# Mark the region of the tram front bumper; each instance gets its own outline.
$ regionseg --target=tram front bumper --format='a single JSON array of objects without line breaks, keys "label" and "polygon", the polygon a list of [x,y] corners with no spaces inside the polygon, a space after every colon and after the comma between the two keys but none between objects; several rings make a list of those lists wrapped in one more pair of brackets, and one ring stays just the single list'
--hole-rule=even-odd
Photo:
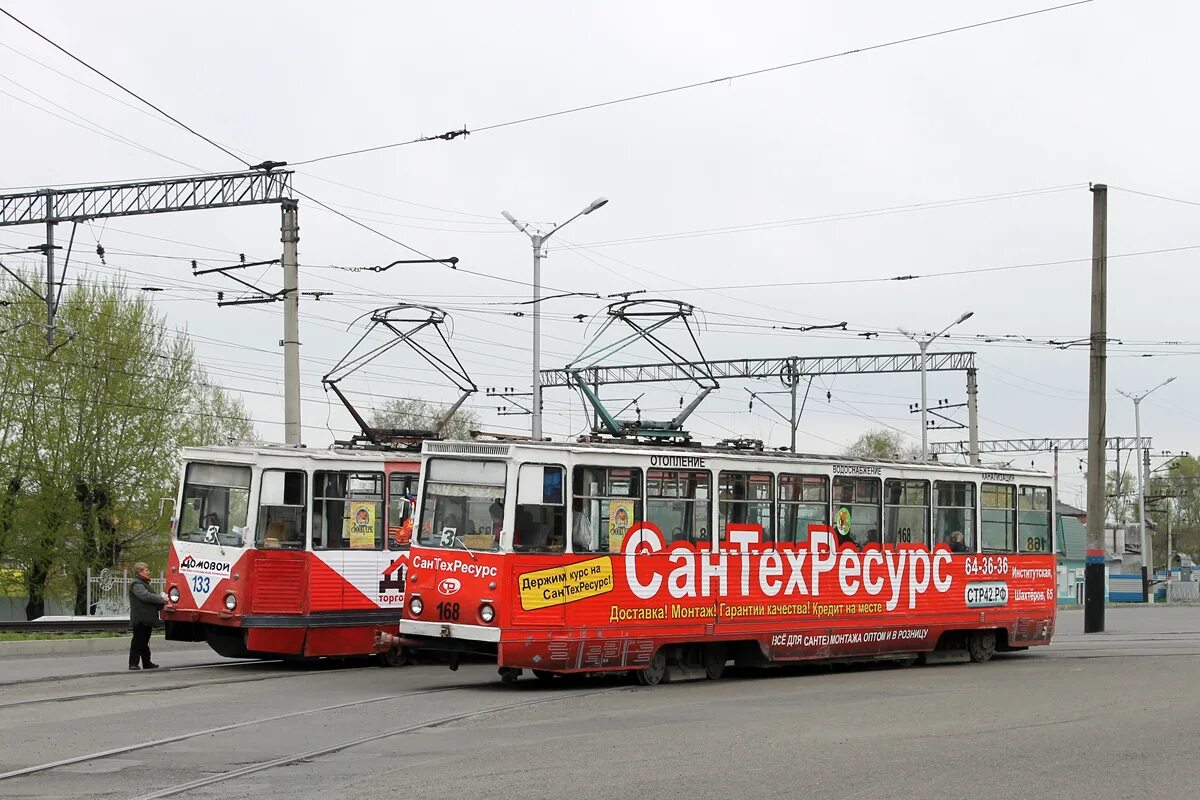
[{"label": "tram front bumper", "polygon": [[473,653],[485,655],[496,655],[501,631],[497,628],[485,626],[410,620],[405,618],[401,623],[401,634],[404,640],[412,642],[411,647],[438,652],[459,653]]},{"label": "tram front bumper", "polygon": [[407,636],[418,636],[422,638],[436,638],[469,640],[496,643],[500,641],[500,632],[499,628],[488,626],[403,619],[400,625],[401,634]]}]

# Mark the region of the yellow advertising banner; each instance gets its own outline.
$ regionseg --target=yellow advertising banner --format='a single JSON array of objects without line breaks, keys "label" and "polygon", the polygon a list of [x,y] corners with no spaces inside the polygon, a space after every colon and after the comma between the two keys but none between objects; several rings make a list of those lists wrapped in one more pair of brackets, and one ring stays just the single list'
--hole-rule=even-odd
[{"label": "yellow advertising banner", "polygon": [[350,549],[375,549],[376,525],[376,502],[350,501],[350,517],[348,521]]},{"label": "yellow advertising banner", "polygon": [[525,573],[518,576],[518,583],[523,610],[529,611],[568,603],[612,592],[615,586],[610,557],[603,556],[573,564]]}]

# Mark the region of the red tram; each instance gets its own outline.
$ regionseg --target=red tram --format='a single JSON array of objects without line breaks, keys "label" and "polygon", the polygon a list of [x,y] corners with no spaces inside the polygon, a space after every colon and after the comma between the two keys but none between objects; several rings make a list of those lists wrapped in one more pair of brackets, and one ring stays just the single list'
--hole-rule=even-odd
[{"label": "red tram", "polygon": [[728,663],[757,665],[806,660],[990,659],[995,652],[1049,644],[1056,619],[1052,481],[1046,474],[927,463],[873,461],[720,448],[670,448],[618,443],[484,443],[426,442],[422,456],[418,530],[406,581],[406,612],[400,642],[442,652],[493,655],[506,681],[529,669],[542,680],[569,673],[625,670],[649,686],[687,671],[719,678]]},{"label": "red tram", "polygon": [[[166,584],[174,609],[163,612],[168,640],[207,641],[216,652],[227,657],[319,657],[373,654],[376,631],[398,633],[419,463],[415,457],[356,450],[313,451],[291,447],[208,447],[185,449]],[[403,649],[383,654],[386,663],[403,663]]]}]

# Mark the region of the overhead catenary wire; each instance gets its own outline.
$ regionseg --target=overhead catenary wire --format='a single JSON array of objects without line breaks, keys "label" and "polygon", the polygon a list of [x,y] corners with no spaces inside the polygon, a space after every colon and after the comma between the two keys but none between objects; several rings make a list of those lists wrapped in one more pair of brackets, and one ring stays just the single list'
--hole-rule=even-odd
[{"label": "overhead catenary wire", "polygon": [[16,101],[54,117],[93,133],[144,152],[173,162],[197,171],[202,171],[196,167],[141,144],[95,122],[79,115],[60,105],[0,74],[0,77],[61,110],[78,118],[78,121],[67,117],[0,89],[0,93]]},{"label": "overhead catenary wire", "polygon": [[182,128],[238,161],[249,169],[252,165],[247,161],[193,128],[84,60],[69,51],[29,25],[21,20],[4,8],[0,8],[0,12],[18,24],[62,53],[121,90],[153,109]]},{"label": "overhead catenary wire", "polygon": [[949,199],[894,205],[856,211],[843,212],[735,225],[589,242],[572,246],[591,249],[632,244],[640,244],[766,230],[787,227],[853,220],[873,217],[942,209],[1014,199],[1018,199],[1065,192],[1086,188],[1088,184],[1083,182]]},{"label": "overhead catenary wire", "polygon": [[1093,0],[1078,0],[1068,3],[934,31],[837,52],[720,77],[555,111],[477,127],[470,129],[466,128],[432,136],[420,136],[412,139],[329,154],[292,162],[292,166],[300,166],[386,150],[423,142],[455,139],[463,136],[485,132],[612,106],[766,74],[832,60],[999,24],[1088,4]]}]

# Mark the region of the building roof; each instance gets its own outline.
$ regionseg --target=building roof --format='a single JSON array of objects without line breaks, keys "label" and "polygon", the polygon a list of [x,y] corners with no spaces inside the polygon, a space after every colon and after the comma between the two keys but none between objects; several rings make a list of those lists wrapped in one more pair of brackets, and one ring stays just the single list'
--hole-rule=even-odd
[{"label": "building roof", "polygon": [[1074,516],[1078,517],[1086,515],[1086,511],[1067,504],[1060,501],[1056,501],[1056,511],[1059,515]]}]

